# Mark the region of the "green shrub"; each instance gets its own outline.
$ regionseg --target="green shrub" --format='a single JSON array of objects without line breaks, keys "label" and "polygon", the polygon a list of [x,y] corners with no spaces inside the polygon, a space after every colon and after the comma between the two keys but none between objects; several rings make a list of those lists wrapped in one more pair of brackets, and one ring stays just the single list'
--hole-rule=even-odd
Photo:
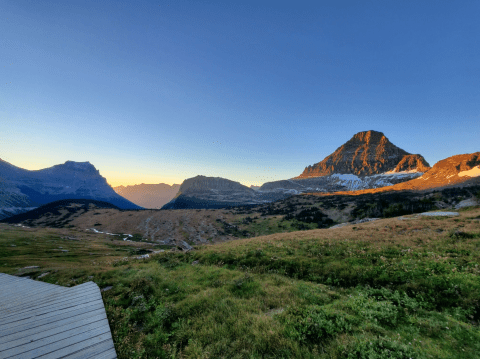
[{"label": "green shrub", "polygon": [[305,308],[290,307],[279,319],[285,324],[285,335],[293,340],[303,342],[318,343],[319,340],[324,340],[333,336],[338,333],[346,333],[352,331],[353,318],[344,313],[343,315],[338,313],[331,312],[320,306],[316,305],[312,305]]},{"label": "green shrub", "polygon": [[252,277],[250,277],[247,272],[245,276],[239,279],[235,280],[233,284],[230,288],[230,290],[236,297],[248,299],[254,296],[262,293],[260,283],[254,281]]},{"label": "green shrub", "polygon": [[410,359],[423,358],[420,354],[415,352],[414,349],[409,346],[388,338],[378,338],[373,339],[365,338],[365,339],[358,341],[353,347],[348,349],[348,354],[347,359]]},{"label": "green shrub", "polygon": [[362,292],[358,295],[354,295],[346,304],[346,307],[353,311],[357,315],[362,317],[372,322],[388,326],[396,326],[399,315],[398,307],[390,301],[383,300],[378,302],[375,298],[366,296]]}]

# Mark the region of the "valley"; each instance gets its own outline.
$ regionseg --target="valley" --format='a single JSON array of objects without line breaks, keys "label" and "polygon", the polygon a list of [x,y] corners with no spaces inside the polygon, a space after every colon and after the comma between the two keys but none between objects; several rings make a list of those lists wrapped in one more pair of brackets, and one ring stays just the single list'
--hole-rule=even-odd
[{"label": "valley", "polygon": [[27,228],[1,223],[0,228],[0,267],[2,272],[67,286],[93,281],[101,288],[118,358],[195,358],[200,357],[257,358],[361,358],[386,356],[401,358],[475,358],[479,350],[480,290],[479,282],[480,210],[478,206],[458,209],[459,216],[426,217],[406,215],[336,228],[277,233],[210,245],[196,245],[193,251],[165,250],[161,244],[121,240],[114,236],[73,228]]}]

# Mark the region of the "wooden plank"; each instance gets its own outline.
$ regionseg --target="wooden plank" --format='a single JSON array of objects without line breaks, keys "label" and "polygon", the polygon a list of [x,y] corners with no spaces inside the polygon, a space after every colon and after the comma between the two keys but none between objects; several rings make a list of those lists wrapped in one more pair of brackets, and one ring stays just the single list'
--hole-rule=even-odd
[{"label": "wooden plank", "polygon": [[44,315],[50,312],[68,308],[97,300],[101,300],[101,296],[95,295],[90,296],[88,295],[82,296],[76,295],[78,296],[66,297],[68,298],[61,297],[54,301],[27,309],[19,312],[15,315],[10,315],[10,313],[4,317],[2,317],[2,324],[4,324],[24,319],[35,316],[39,316]]},{"label": "wooden plank", "polygon": [[50,359],[67,357],[72,359],[91,358],[105,359],[116,358],[116,354],[108,321],[99,287],[93,282],[89,282],[70,288],[63,287],[44,282],[12,276],[0,273],[0,358],[36,358],[40,357]]},{"label": "wooden plank", "polygon": [[[11,299],[8,303],[6,298],[1,300],[6,302],[2,304],[2,315],[0,315],[0,318],[5,316],[8,312],[19,306],[24,306],[29,304],[33,302],[33,303],[45,300],[49,297],[55,298],[55,296],[60,296],[66,294],[64,291],[48,290],[41,291],[34,293],[11,293],[12,301]],[[23,298],[16,299],[15,296],[23,296]]]},{"label": "wooden plank", "polygon": [[[56,293],[51,294],[46,297],[34,298],[33,303],[29,302],[30,307],[20,310],[18,310],[28,303],[26,303],[19,306],[11,307],[4,309],[4,315],[0,317],[4,320],[6,320],[13,315],[18,317],[31,311],[39,311],[44,307],[61,305],[61,303],[68,301],[72,301],[80,299],[88,300],[101,299],[98,288],[96,289],[89,289],[83,292],[65,293],[58,295],[54,294]],[[35,305],[36,302],[41,302],[41,304]]]},{"label": "wooden plank", "polygon": [[0,292],[0,298],[8,297],[11,292],[22,292],[29,293],[37,291],[43,289],[49,289],[62,290],[64,291],[70,289],[64,287],[48,283],[35,281],[28,279],[20,280],[5,282],[0,283],[0,287],[5,288],[5,291]]},{"label": "wooden plank", "polygon": [[108,356],[113,352],[116,359],[116,354],[114,348],[113,341],[109,340],[104,341],[99,343],[66,356],[63,358],[73,359],[77,359],[98,358]]},{"label": "wooden plank", "polygon": [[31,293],[33,289],[33,291],[35,291],[48,289],[50,288],[46,286],[42,286],[41,285],[42,289],[37,285],[31,285],[33,284],[27,281],[22,281],[18,283],[15,283],[17,282],[10,284],[3,284],[2,286],[5,290],[6,291],[2,291],[0,298],[7,298],[9,297],[11,293],[15,292],[16,293]]},{"label": "wooden plank", "polygon": [[64,292],[67,288],[54,288],[47,286],[40,285],[40,286],[31,283],[25,282],[17,285],[7,286],[2,286],[2,288],[5,288],[5,291],[0,298],[0,301],[5,304],[4,300],[7,298],[13,298],[11,299],[21,300],[26,297],[21,296],[14,298],[11,294],[22,295],[28,295],[36,293],[40,293],[46,291],[53,291]]},{"label": "wooden plank", "polygon": [[9,357],[12,359],[41,358],[60,358],[69,354],[70,353],[78,351],[108,339],[111,337],[110,332],[105,332],[106,328],[101,328],[95,330],[81,333],[54,343],[49,344],[21,354]]},{"label": "wooden plank", "polygon": [[20,321],[15,323],[10,326],[0,326],[0,337],[14,333],[19,331],[24,330],[42,325],[56,319],[58,320],[65,319],[73,315],[86,312],[91,311],[98,309],[104,309],[102,301],[95,301],[95,302],[72,308],[70,308],[56,312],[50,313],[40,318],[31,318]]},{"label": "wooden plank", "polygon": [[33,287],[38,288],[38,287],[55,288],[67,290],[70,289],[70,288],[57,285],[46,282],[23,278],[17,277],[13,277],[16,279],[12,279],[7,282],[0,282],[0,284],[5,285],[13,285],[28,284]]},{"label": "wooden plank", "polygon": [[116,352],[114,348],[111,349],[101,354],[97,357],[94,359],[116,359],[117,357],[117,356]]},{"label": "wooden plank", "polygon": [[[54,307],[46,307],[40,311],[36,312],[31,315],[26,315],[19,318],[12,317],[7,320],[3,321],[0,325],[0,331],[7,327],[11,327],[19,325],[15,323],[21,323],[25,321],[35,321],[43,319],[43,318],[62,313],[70,316],[70,312],[74,311],[82,308],[90,303],[89,301],[79,301],[74,303],[66,303],[62,306]],[[99,306],[103,306],[103,302],[100,300],[92,302]]]},{"label": "wooden plank", "polygon": [[95,316],[83,317],[79,320],[73,322],[69,322],[63,325],[53,327],[47,330],[43,330],[34,334],[27,336],[14,340],[10,340],[4,339],[2,344],[0,346],[0,358],[1,356],[1,352],[8,349],[24,345],[30,344],[45,338],[54,336],[58,334],[66,332],[73,329],[78,330],[83,326],[92,324],[97,322],[106,320],[106,316],[102,313]]},{"label": "wooden plank", "polygon": [[[33,282],[22,283],[21,285],[16,285],[12,287],[7,286],[5,291],[0,298],[0,299],[9,297],[14,292],[18,294],[21,293],[37,295],[43,292],[52,292],[56,291],[60,293],[61,292],[68,292],[72,290],[82,290],[82,288],[90,287],[94,287],[98,288],[94,282],[88,282],[72,288],[67,288],[59,286],[53,285],[44,285],[47,283],[31,281]],[[20,297],[16,300],[21,300],[25,298]]]},{"label": "wooden plank", "polygon": [[92,311],[86,312],[81,312],[74,316],[68,317],[65,319],[50,321],[42,325],[32,328],[1,337],[0,338],[0,345],[13,341],[28,337],[28,340],[37,334],[40,333],[46,332],[52,329],[66,327],[75,325],[78,322],[89,320],[93,317],[102,318],[106,318],[106,314],[104,309],[100,308]]},{"label": "wooden plank", "polygon": [[105,326],[105,320],[108,327],[108,321],[105,319],[84,325],[78,328],[74,328],[49,336],[27,343],[23,345],[15,346],[5,350],[0,350],[0,357],[7,358],[38,349],[42,347],[51,346],[58,349],[59,347],[54,344],[66,340],[75,340],[80,334],[87,333],[94,333],[101,334],[110,329]]},{"label": "wooden plank", "polygon": [[0,273],[0,284],[3,284],[17,282],[21,280],[28,280],[28,279],[20,277],[9,275],[5,275],[7,274]]},{"label": "wooden plank", "polygon": [[40,281],[36,281],[32,279],[28,278],[21,277],[11,276],[13,278],[5,279],[3,280],[6,281],[2,283],[35,283],[39,284],[39,283],[47,285],[51,285],[51,284]]}]

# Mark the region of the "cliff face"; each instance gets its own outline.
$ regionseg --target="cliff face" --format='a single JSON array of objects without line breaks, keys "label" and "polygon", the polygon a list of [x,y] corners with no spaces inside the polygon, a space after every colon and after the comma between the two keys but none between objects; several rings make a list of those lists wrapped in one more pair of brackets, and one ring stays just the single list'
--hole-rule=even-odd
[{"label": "cliff face", "polygon": [[413,154],[411,155],[407,155],[402,158],[393,171],[394,173],[410,171],[423,172],[429,171],[430,167],[429,165],[421,155],[417,154]]},{"label": "cliff face", "polygon": [[187,179],[183,182],[179,189],[179,193],[185,194],[189,193],[206,192],[213,190],[224,191],[238,191],[253,194],[254,190],[243,185],[238,182],[232,181],[224,178],[218,177],[208,177],[200,175],[195,177]]},{"label": "cliff face", "polygon": [[383,133],[375,131],[367,131],[358,133],[333,153],[320,162],[305,168],[304,172],[295,179],[318,177],[334,174],[353,174],[359,176],[369,176],[395,170],[397,166],[403,161],[401,168],[417,169],[418,172],[422,172],[419,167],[414,168],[416,163],[420,164],[423,170],[429,166],[423,157],[419,155],[412,155],[394,145],[387,139]]},{"label": "cliff face", "polygon": [[31,171],[17,167],[0,159],[0,207],[4,214],[7,207],[9,213],[19,213],[25,210],[21,208],[29,208],[55,201],[65,199],[91,199],[109,202],[123,209],[140,209],[140,207],[120,196],[109,186],[106,180],[90,162],[76,162],[70,161],[44,169]]}]

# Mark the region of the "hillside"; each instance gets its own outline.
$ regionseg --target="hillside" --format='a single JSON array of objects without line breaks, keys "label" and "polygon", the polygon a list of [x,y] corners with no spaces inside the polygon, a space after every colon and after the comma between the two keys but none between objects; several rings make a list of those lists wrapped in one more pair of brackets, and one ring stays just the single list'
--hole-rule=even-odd
[{"label": "hillside", "polygon": [[335,195],[324,197],[305,195],[294,195],[283,200],[259,205],[234,207],[221,209],[135,210],[121,210],[110,205],[84,200],[75,200],[52,203],[21,215],[5,219],[1,222],[37,227],[73,228],[83,231],[129,234],[140,240],[168,246],[202,245],[272,234],[331,227],[343,223],[353,224],[369,218],[385,218],[437,209],[451,209],[480,194],[480,185],[470,187],[445,189],[435,192],[431,191],[421,192],[408,191],[369,193],[356,196],[344,195]]},{"label": "hillside", "polygon": [[187,252],[176,249],[165,251],[153,244],[124,241],[114,236],[73,229],[23,228],[0,224],[0,271],[68,287],[93,280],[100,287],[118,358],[248,358],[401,358],[446,358],[475,359],[480,349],[480,298],[479,272],[480,208],[464,209],[455,217],[425,217],[413,215],[336,228],[277,234],[199,247]]},{"label": "hillside", "polygon": [[71,200],[62,200],[51,202],[29,211],[14,215],[10,217],[2,219],[0,222],[5,223],[16,224],[20,223],[23,225],[37,227],[55,227],[59,228],[68,227],[66,228],[73,227],[71,224],[72,220],[89,211],[100,209],[114,209],[119,210],[119,208],[107,202],[85,199],[75,199]]}]

